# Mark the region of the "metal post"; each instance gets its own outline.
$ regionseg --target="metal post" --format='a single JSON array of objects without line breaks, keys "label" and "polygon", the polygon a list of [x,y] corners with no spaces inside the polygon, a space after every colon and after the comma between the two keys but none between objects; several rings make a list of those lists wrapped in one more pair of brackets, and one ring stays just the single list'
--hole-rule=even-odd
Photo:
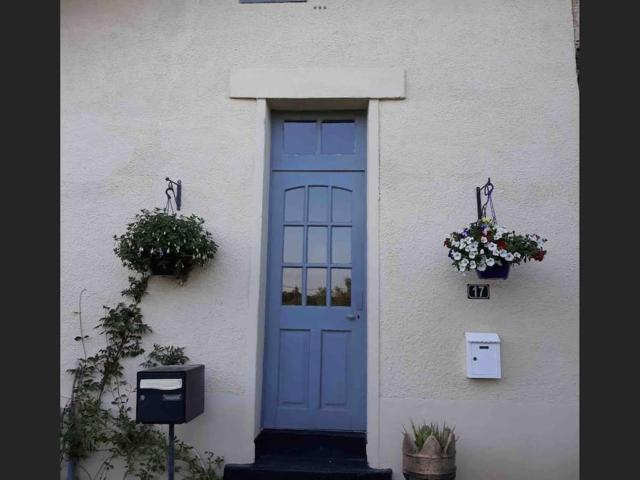
[{"label": "metal post", "polygon": [[476,188],[477,211],[478,219],[479,221],[482,217],[481,195],[481,187],[476,187]]},{"label": "metal post", "polygon": [[172,422],[169,426],[169,438],[168,461],[168,480],[174,480],[174,425]]}]

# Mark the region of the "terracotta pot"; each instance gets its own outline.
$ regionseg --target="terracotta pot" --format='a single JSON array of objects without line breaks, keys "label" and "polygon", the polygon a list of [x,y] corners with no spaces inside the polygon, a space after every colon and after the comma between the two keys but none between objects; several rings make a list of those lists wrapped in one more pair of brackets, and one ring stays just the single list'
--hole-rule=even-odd
[{"label": "terracotta pot", "polygon": [[476,270],[478,277],[484,279],[492,279],[496,278],[500,279],[504,279],[508,278],[510,267],[510,263],[503,261],[503,265],[495,265],[488,267],[483,272]]},{"label": "terracotta pot", "polygon": [[450,480],[455,479],[456,474],[455,457],[455,437],[453,433],[450,434],[449,440],[444,452],[436,439],[432,435],[427,439],[421,449],[417,451],[414,442],[410,439],[409,435],[405,433],[403,441],[403,465],[402,467],[405,478],[412,480]]}]

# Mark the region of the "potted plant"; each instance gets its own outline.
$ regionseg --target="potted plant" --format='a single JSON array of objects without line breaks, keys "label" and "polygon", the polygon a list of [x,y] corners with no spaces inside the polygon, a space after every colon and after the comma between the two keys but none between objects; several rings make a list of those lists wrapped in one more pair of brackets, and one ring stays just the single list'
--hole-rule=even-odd
[{"label": "potted plant", "polygon": [[518,264],[531,260],[542,261],[547,253],[544,249],[545,239],[536,234],[520,235],[506,228],[496,224],[493,219],[485,217],[471,224],[466,228],[447,235],[443,245],[449,249],[448,255],[456,271],[463,272],[475,270],[480,278],[507,278],[511,264]]},{"label": "potted plant", "polygon": [[456,473],[455,456],[456,450],[455,446],[456,438],[453,428],[448,427],[445,422],[441,428],[438,424],[430,423],[417,426],[412,422],[412,434],[408,433],[405,428],[402,448],[403,458],[402,467],[404,477],[408,480],[446,480],[455,479]]},{"label": "potted plant", "polygon": [[134,222],[128,224],[126,231],[122,236],[113,236],[116,241],[115,253],[122,261],[125,266],[143,274],[176,276],[180,283],[184,283],[189,273],[195,265],[204,266],[209,260],[214,258],[218,247],[211,237],[210,233],[203,228],[204,220],[196,215],[185,216],[165,213],[161,208],[150,211],[143,209],[135,218]]}]

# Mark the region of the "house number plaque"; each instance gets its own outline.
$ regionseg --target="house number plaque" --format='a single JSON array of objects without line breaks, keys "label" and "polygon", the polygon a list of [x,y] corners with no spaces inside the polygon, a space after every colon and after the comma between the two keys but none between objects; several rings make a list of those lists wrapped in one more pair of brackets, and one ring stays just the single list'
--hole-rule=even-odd
[{"label": "house number plaque", "polygon": [[490,293],[489,284],[467,284],[467,293],[469,299],[490,299]]}]

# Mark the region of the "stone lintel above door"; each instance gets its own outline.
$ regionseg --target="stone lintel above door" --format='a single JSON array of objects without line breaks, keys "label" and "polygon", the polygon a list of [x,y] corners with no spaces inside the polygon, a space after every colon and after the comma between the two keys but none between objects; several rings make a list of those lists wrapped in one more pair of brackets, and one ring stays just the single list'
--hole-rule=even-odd
[{"label": "stone lintel above door", "polygon": [[257,98],[276,99],[299,98],[320,98],[335,99],[348,98],[405,99],[405,70],[401,68],[351,67],[347,68],[335,67],[310,67],[308,68],[243,68],[232,70],[230,77],[230,98]]}]

